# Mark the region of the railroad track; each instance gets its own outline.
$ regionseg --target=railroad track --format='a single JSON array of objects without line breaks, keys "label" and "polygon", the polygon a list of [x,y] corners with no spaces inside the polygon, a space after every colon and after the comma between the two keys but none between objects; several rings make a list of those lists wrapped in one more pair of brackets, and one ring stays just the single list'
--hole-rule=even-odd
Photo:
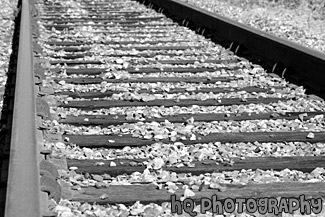
[{"label": "railroad track", "polygon": [[[321,98],[306,94],[303,88],[287,82],[281,75],[309,87],[313,91],[322,95],[324,57],[318,53],[266,34],[262,35],[256,30],[174,0],[126,1],[37,1],[33,3],[26,0],[22,4],[19,50],[11,148],[7,191],[6,216],[66,216],[86,214],[100,216],[112,215],[117,216],[139,215],[152,216],[171,213],[171,196],[176,194],[176,200],[191,199],[197,203],[203,198],[210,198],[215,194],[221,202],[231,198],[298,198],[302,195],[315,198],[324,197],[324,143],[325,139],[324,122],[325,103]],[[99,206],[108,204],[120,204],[116,206]],[[317,212],[317,203],[311,210]],[[258,61],[263,67],[252,63]]]}]

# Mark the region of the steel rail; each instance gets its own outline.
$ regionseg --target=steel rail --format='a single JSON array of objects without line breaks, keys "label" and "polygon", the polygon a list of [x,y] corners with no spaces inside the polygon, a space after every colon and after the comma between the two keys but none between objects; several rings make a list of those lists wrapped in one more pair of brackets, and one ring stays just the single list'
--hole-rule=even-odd
[{"label": "steel rail", "polygon": [[36,135],[36,107],[34,89],[33,60],[32,51],[32,46],[30,8],[30,4],[29,0],[22,0],[22,6],[20,28],[19,46],[15,92],[13,119],[9,168],[5,212],[5,217],[37,217],[41,216],[40,201],[40,188],[38,156],[38,151]]},{"label": "steel rail", "polygon": [[290,74],[298,73],[304,82],[302,83],[314,89],[318,88],[319,93],[325,93],[325,55],[322,53],[312,49],[305,47],[293,42],[270,34],[219,15],[178,0],[137,0],[147,5],[150,4],[156,9],[162,11],[176,20],[183,20],[190,21],[195,24],[195,26],[206,28],[211,34],[211,38],[223,41],[233,42],[241,46],[241,49],[246,49],[258,59],[262,59],[268,61],[272,64],[278,63],[278,66],[282,64],[282,73],[286,67],[286,74]]}]

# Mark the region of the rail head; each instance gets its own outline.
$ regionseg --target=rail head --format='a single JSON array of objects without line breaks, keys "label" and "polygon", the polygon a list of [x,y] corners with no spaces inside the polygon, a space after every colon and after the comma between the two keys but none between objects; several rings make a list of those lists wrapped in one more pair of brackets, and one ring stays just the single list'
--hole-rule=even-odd
[{"label": "rail head", "polygon": [[38,155],[38,151],[36,135],[35,111],[36,107],[35,102],[34,85],[32,44],[31,29],[30,4],[29,0],[21,0],[21,14],[19,42],[19,49],[18,54],[15,93],[13,117],[10,154],[5,212],[5,217],[36,217],[41,216],[40,203],[40,188]]}]

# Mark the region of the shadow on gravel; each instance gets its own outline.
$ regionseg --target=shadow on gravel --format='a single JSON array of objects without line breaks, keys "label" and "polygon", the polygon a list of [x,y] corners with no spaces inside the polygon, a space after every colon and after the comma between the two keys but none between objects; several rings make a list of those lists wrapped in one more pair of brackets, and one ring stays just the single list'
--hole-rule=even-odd
[{"label": "shadow on gravel", "polygon": [[[6,197],[6,192],[7,182],[9,163],[10,150],[11,134],[11,129],[13,113],[14,98],[15,92],[15,85],[17,65],[19,42],[20,17],[21,15],[20,10],[14,21],[14,31],[12,41],[12,52],[10,57],[7,75],[7,80],[4,93],[3,100],[3,106],[0,119],[0,217],[4,216],[5,203]],[[18,0],[17,9],[21,4],[21,0]]]}]

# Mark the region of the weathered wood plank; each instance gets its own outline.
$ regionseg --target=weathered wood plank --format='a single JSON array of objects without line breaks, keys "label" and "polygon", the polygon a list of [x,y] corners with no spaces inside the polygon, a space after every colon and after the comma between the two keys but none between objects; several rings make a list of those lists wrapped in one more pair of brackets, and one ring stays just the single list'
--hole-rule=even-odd
[{"label": "weathered wood plank", "polygon": [[103,64],[103,62],[102,61],[94,60],[80,60],[76,61],[62,60],[57,60],[53,61],[50,61],[50,64],[54,65],[58,64],[75,65],[92,64]]},{"label": "weathered wood plank", "polygon": [[[89,17],[81,17],[80,20],[75,22],[82,22],[83,19],[86,23],[89,19],[89,21],[98,22],[110,22],[121,18],[126,20],[127,21],[142,21],[142,18],[146,21],[153,21],[157,18],[157,20],[161,20],[161,18],[159,17],[140,17],[136,14],[132,15],[133,14],[120,14],[122,13],[110,14],[100,15],[92,13],[92,16],[90,13]],[[66,22],[68,19],[68,21],[75,18],[71,17],[73,18],[66,16],[63,18],[56,18],[55,15],[51,14],[51,12],[49,12],[48,16],[41,16],[41,19],[45,21],[45,20],[49,22]]]},{"label": "weathered wood plank", "polygon": [[[112,19],[116,19],[121,17],[126,18],[139,18],[139,15],[141,15],[141,12],[122,11],[112,10],[108,11],[104,14],[99,14],[94,11],[98,9],[90,9],[90,10],[86,17],[84,16],[79,17],[82,19],[83,19],[91,17],[92,18],[96,18],[101,19],[99,18],[106,19],[104,18]],[[46,14],[42,14],[42,15],[38,17],[43,20],[47,20],[49,21],[59,19],[73,19],[76,17],[71,16],[68,14],[63,14],[58,11],[54,9],[47,8],[46,10]]]},{"label": "weathered wood plank", "polygon": [[112,15],[104,17],[91,17],[93,16],[86,17],[74,18],[68,19],[64,19],[55,17],[51,18],[42,18],[42,20],[48,20],[56,23],[79,22],[92,21],[96,21],[101,22],[101,21],[105,22],[118,21],[122,21],[122,20],[117,19],[116,16],[120,17],[123,16],[125,19],[123,21],[135,21],[152,20],[160,20],[165,17],[163,16],[155,16],[149,17],[151,16],[142,17],[128,16],[124,17],[123,15],[119,14],[120,15]]},{"label": "weathered wood plank", "polygon": [[262,103],[266,104],[271,103],[275,103],[279,101],[286,101],[289,99],[281,98],[248,98],[244,99],[236,98],[221,98],[223,99],[215,100],[209,99],[204,101],[200,101],[192,99],[182,100],[177,101],[168,99],[164,100],[154,100],[146,102],[134,101],[108,100],[93,100],[87,101],[83,100],[75,101],[70,101],[66,104],[64,103],[58,104],[58,106],[65,107],[70,107],[88,110],[117,107],[140,106],[163,106],[168,107],[177,106],[181,106],[185,107],[194,105],[205,106],[218,106],[235,105],[242,104],[242,105],[254,103]]},{"label": "weathered wood plank", "polygon": [[[115,10],[110,10],[105,13],[105,15],[107,15],[111,16],[115,14],[117,16],[135,16],[143,14],[141,13],[143,12],[129,11],[123,10],[119,10],[113,9]],[[49,11],[50,7],[52,6],[47,6],[46,5],[47,13],[41,16],[42,20],[43,19],[47,17],[54,18],[59,18],[57,17],[64,18],[71,18],[70,15],[66,14],[64,15],[66,16],[62,17],[62,13],[59,13],[55,11],[51,12]],[[92,14],[87,14],[88,17],[98,16],[100,14],[96,13],[90,13]],[[65,9],[66,11],[66,8]]]},{"label": "weathered wood plank", "polygon": [[[176,65],[185,64],[194,64],[196,62],[201,62],[201,61],[200,60],[192,59],[184,59],[180,60],[158,60],[157,62],[161,63],[162,64],[178,64]],[[202,60],[202,63],[208,63],[221,64],[225,64],[236,63],[239,61],[236,59],[228,59],[230,60],[224,59],[219,59],[221,60],[215,59],[207,59],[203,61]]]},{"label": "weathered wood plank", "polygon": [[[191,198],[196,202],[200,202],[201,198],[205,197],[210,198],[214,195],[217,195],[218,200],[222,200],[228,198],[241,198],[286,197],[298,197],[301,195],[305,195],[311,197],[325,197],[325,183],[321,182],[317,183],[281,182],[276,183],[260,184],[236,185],[225,185],[226,190],[221,192],[215,189],[204,189],[201,191],[195,191],[195,196]],[[159,190],[153,185],[115,185],[104,189],[87,188],[77,191],[73,191],[72,201],[78,201],[101,204],[113,203],[121,203],[129,205],[134,204],[137,200],[144,204],[149,203],[155,203],[160,204],[163,202],[171,202],[171,194],[166,191],[168,190]],[[185,191],[179,188],[175,193],[178,199]],[[99,199],[104,193],[108,197],[105,199]]]},{"label": "weathered wood plank", "polygon": [[104,30],[90,31],[94,34],[98,33],[99,34],[108,34],[112,36],[110,37],[120,37],[120,34],[130,34],[147,36],[149,34],[153,37],[159,37],[166,38],[166,36],[173,36],[174,34],[181,33],[181,31],[175,30],[172,32],[167,33],[165,32],[170,30],[167,28],[144,28],[141,30],[134,30],[134,28],[131,28],[125,27],[120,30],[113,31],[108,29],[109,30]]},{"label": "weathered wood plank", "polygon": [[[58,64],[76,65],[81,64],[79,65],[92,64],[103,64],[103,62],[98,60],[54,60],[49,63],[53,65]],[[184,59],[186,60],[168,60],[152,61],[148,61],[154,63],[169,64],[180,65],[195,64],[193,63],[198,62],[201,60],[187,59],[189,60]],[[238,60],[218,60],[208,59],[203,61],[205,62],[203,63],[225,64],[234,63],[238,62]],[[79,42],[75,43],[77,44],[84,45],[81,43],[77,43]],[[135,42],[133,43],[140,44],[140,42],[139,42]],[[227,67],[230,68],[232,67]],[[240,67],[235,67],[238,68]]]},{"label": "weathered wood plank", "polygon": [[[163,56],[180,56],[179,54],[175,53],[159,53],[149,54],[145,53],[133,54],[126,53],[122,54],[109,54],[103,55],[101,56],[118,57],[141,57],[152,58],[158,55]],[[54,54],[50,54],[49,57],[54,58],[72,59],[83,58],[87,56],[91,56],[95,55],[89,52],[88,53],[84,52],[86,53],[78,54],[67,54],[63,56],[57,56]],[[201,55],[210,56],[212,55],[208,53],[200,53]],[[195,53],[191,54],[185,54],[181,56],[187,56],[196,55]],[[141,36],[133,36],[131,37],[141,38],[143,37]],[[142,36],[144,37],[146,37],[147,36]]]},{"label": "weathered wood plank", "polygon": [[[82,23],[64,24],[43,24],[44,27],[48,29],[53,29],[51,28],[59,29],[70,28],[74,28],[84,26],[105,27],[134,27],[132,28],[138,27],[142,27],[146,28],[148,26],[166,26],[170,27],[171,26],[175,26],[175,24],[173,23],[155,23],[137,24],[132,24],[124,22],[116,22],[112,24],[104,23],[106,24],[98,24]],[[112,21],[111,21],[109,22],[114,22]],[[116,23],[118,24],[115,24]]]},{"label": "weathered wood plank", "polygon": [[[198,140],[189,140],[189,138],[186,140],[175,140],[187,145],[201,143],[219,142],[224,143],[252,142],[308,142],[312,143],[321,142],[325,142],[325,131],[319,132],[314,132],[314,138],[307,138],[308,132],[295,132],[252,132],[230,133],[212,133],[205,136],[196,135]],[[65,135],[63,136],[69,138],[69,143],[76,144],[81,147],[90,147],[94,148],[101,147],[122,148],[126,146],[133,146],[131,147],[150,145],[155,143],[154,139],[147,140],[139,138],[133,137],[128,134],[123,135]],[[166,139],[164,140],[159,140],[159,142],[167,143],[173,143]],[[115,142],[109,142],[109,140],[113,141]]]},{"label": "weathered wood plank", "polygon": [[[84,53],[80,54],[67,54],[63,56],[58,56],[55,54],[49,54],[48,57],[60,59],[62,58],[63,59],[74,60],[72,59],[84,58],[88,56],[91,56],[91,53]],[[58,70],[53,70],[56,71],[60,71]]]},{"label": "weathered wood plank", "polygon": [[220,67],[206,68],[201,68],[187,67],[183,67],[167,68],[169,67],[158,69],[160,68],[141,68],[137,69],[135,68],[131,68],[125,69],[130,73],[139,73],[140,70],[140,73],[146,72],[145,73],[165,72],[180,72],[178,73],[184,72],[188,73],[189,72],[210,72],[226,69],[234,71],[239,69],[243,67],[235,66],[218,66]]},{"label": "weathered wood plank", "polygon": [[60,51],[62,50],[66,52],[83,52],[88,51],[92,48],[88,46],[84,46],[82,47],[60,47],[50,48],[51,50],[56,51]]},{"label": "weathered wood plank", "polygon": [[[285,113],[226,113],[210,113],[188,114],[183,114],[171,116],[166,116],[159,118],[145,118],[141,119],[141,122],[163,122],[166,120],[173,123],[186,123],[188,119],[193,118],[196,123],[200,121],[204,122],[221,121],[231,121],[254,120],[265,120],[274,119],[272,120],[281,119],[291,120],[300,119],[299,115],[306,114],[303,118],[303,120],[308,120],[318,115],[325,115],[325,112],[289,112]],[[110,115],[80,115],[76,117],[74,116],[67,116],[66,118],[58,120],[60,123],[76,125],[99,125],[105,127],[112,125],[120,125],[124,123],[135,123],[140,121],[138,120],[130,119],[126,119],[126,116]]]},{"label": "weathered wood plank", "polygon": [[[130,51],[134,49],[137,50],[141,51],[144,50],[179,50],[194,49],[198,49],[202,47],[200,46],[135,46],[131,47],[119,47],[115,48],[115,50]],[[74,52],[87,51],[91,49],[91,47],[90,46],[76,47],[69,47],[65,46],[63,47],[58,47],[50,48],[51,50],[56,51],[60,51],[62,50],[68,52]]]},{"label": "weathered wood plank", "polygon": [[[241,68],[239,67],[235,67],[219,66],[221,67],[207,68],[203,68],[185,67],[165,68],[160,69],[154,68],[137,68],[139,69],[134,68],[130,68],[124,69],[127,71],[132,74],[147,73],[169,72],[187,73],[208,72],[212,72],[222,70],[222,69],[234,71],[235,71]],[[98,75],[106,72],[107,68],[66,68],[64,70],[66,71],[67,75],[76,74],[83,74]],[[63,70],[62,68],[54,68],[56,69],[51,69],[51,71],[55,72],[59,72]],[[169,79],[173,79],[174,78],[169,78]],[[204,79],[208,79],[206,78],[201,78]],[[185,77],[182,79],[186,79]],[[144,79],[146,78],[141,78]]]},{"label": "weathered wood plank", "polygon": [[[256,93],[260,92],[264,92],[268,93],[272,91],[271,90],[266,88],[262,88],[251,86],[253,87],[237,88],[239,89],[229,88],[202,88],[195,90],[189,90],[185,88],[180,88],[170,89],[169,91],[140,89],[142,90],[137,91],[137,93],[141,93],[160,94],[167,93],[171,94],[178,93],[185,93],[183,92],[192,93],[214,93],[214,94],[226,92],[237,92],[244,91],[248,93],[256,92]],[[99,91],[83,92],[78,92],[65,91],[61,92],[57,92],[56,94],[59,95],[66,95],[70,97],[77,98],[88,98],[86,99],[95,98],[111,97],[114,93],[120,93],[123,91],[111,91],[103,92],[103,93]],[[282,87],[273,87],[276,89],[280,89]]]},{"label": "weathered wood plank", "polygon": [[[227,171],[232,171],[245,169],[246,170],[250,169],[255,170],[259,169],[262,170],[273,170],[278,171],[286,169],[295,170],[309,173],[318,167],[324,167],[325,163],[325,156],[292,156],[290,157],[252,157],[244,159],[233,158],[234,162],[233,166],[218,164],[212,160],[196,161],[192,162],[196,167],[168,167],[164,166],[163,169],[168,171],[172,171],[178,173],[190,173],[194,175],[209,173]],[[68,168],[74,166],[79,168],[75,171],[79,173],[102,174],[107,174],[114,176],[125,174],[131,174],[136,171],[143,172],[146,167],[143,163],[147,159],[137,159],[133,160],[127,159],[103,160],[85,160],[67,159]],[[111,162],[117,163],[115,167],[111,167],[109,166]],[[103,164],[100,167],[98,164],[99,162]],[[136,166],[132,165],[136,163]]]},{"label": "weathered wood plank", "polygon": [[125,79],[104,79],[99,77],[95,78],[82,78],[84,77],[76,78],[58,78],[54,80],[57,81],[65,81],[66,83],[79,84],[99,84],[104,81],[108,83],[147,83],[168,82],[178,82],[197,83],[212,84],[220,81],[221,82],[228,82],[234,80],[239,80],[242,78],[238,78],[234,76],[230,76],[226,77],[214,77],[210,78],[202,77],[149,77]]},{"label": "weathered wood plank", "polygon": [[[130,40],[126,41],[101,41],[100,44],[150,44],[169,43],[176,43],[174,42],[180,43],[184,43],[189,41],[181,40],[172,40],[174,41],[168,40],[143,40],[139,41],[135,40]],[[88,44],[92,44],[95,42],[86,41],[82,42],[70,41],[48,41],[50,42],[45,42],[48,44],[54,46],[52,45],[61,46],[80,46]]]},{"label": "weathered wood plank", "polygon": [[180,50],[195,49],[199,49],[203,47],[201,46],[144,46],[133,46],[131,47],[120,47],[116,50],[133,50],[133,49],[141,51],[148,50]]},{"label": "weathered wood plank", "polygon": [[[126,25],[130,26],[133,24],[139,24],[143,25],[143,23],[146,23],[150,25],[156,25],[152,23],[148,23],[151,22],[154,20],[159,20],[157,19],[127,19],[123,20],[113,19],[98,19],[88,18],[90,19],[86,19],[72,20],[73,19],[65,20],[51,20],[52,24],[49,25],[57,26],[59,25],[63,27],[67,26],[69,27],[74,25],[74,24],[78,26],[84,24],[82,25],[101,26],[105,26],[109,25],[110,26],[122,25]],[[158,26],[162,26],[163,24],[158,24],[157,22]],[[88,22],[92,22],[91,24]],[[172,25],[174,24],[170,24],[168,25]]]}]

